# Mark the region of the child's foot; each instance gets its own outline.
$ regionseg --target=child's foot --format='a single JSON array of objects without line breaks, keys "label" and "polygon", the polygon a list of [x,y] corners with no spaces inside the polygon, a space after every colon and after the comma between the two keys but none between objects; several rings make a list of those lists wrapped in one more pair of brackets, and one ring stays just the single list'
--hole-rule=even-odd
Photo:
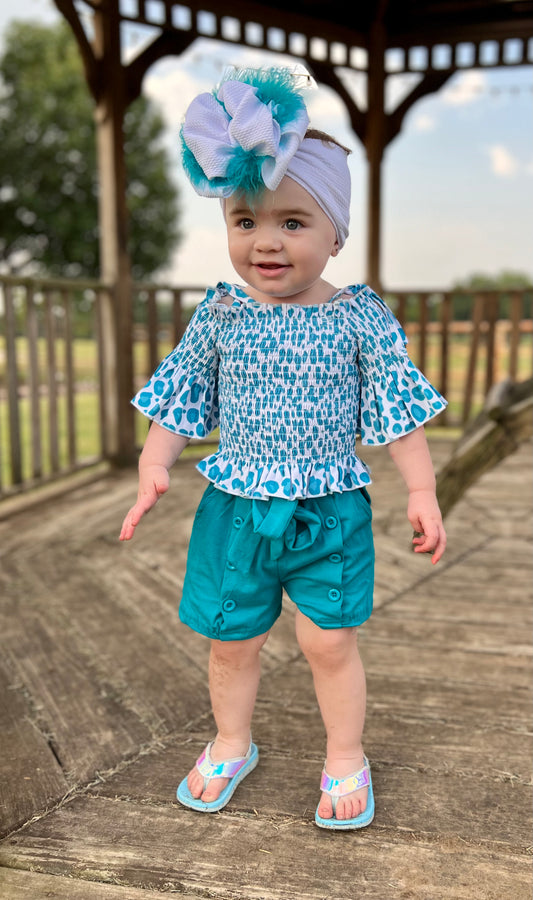
[{"label": "child's foot", "polygon": [[[210,779],[204,791],[204,778],[195,766],[190,772],[187,778],[187,785],[192,796],[196,799],[200,798],[204,802],[209,803],[216,800],[229,782],[229,778],[216,778]],[[221,739],[217,736],[210,749],[210,757],[214,763],[246,756],[250,746],[249,741],[245,744],[241,742],[232,742]]]},{"label": "child's foot", "polygon": [[[364,812],[367,805],[368,787],[362,787],[344,796],[338,798],[335,812],[333,816],[333,804],[332,797],[328,794],[323,792],[317,810],[319,816],[324,819],[334,818],[341,820],[356,818]],[[342,778],[360,771],[365,764],[362,747],[360,752],[352,757],[338,758],[331,756],[326,760],[325,771],[333,778]]]}]

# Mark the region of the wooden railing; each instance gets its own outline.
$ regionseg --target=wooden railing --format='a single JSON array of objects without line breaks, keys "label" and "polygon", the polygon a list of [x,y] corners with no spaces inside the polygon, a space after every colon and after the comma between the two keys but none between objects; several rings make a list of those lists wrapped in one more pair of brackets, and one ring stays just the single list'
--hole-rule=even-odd
[{"label": "wooden railing", "polygon": [[[109,437],[105,426],[113,400],[104,386],[109,383],[109,362],[106,358],[105,319],[102,313],[111,296],[111,289],[98,281],[35,279],[0,276],[0,498],[34,487],[108,460],[110,456]],[[139,385],[171,345],[179,340],[184,328],[183,303],[194,305],[204,293],[198,288],[178,288],[136,284],[134,290],[136,340],[133,347],[135,380]]]},{"label": "wooden railing", "polygon": [[411,358],[449,400],[449,407],[439,418],[439,424],[465,425],[480,408],[486,395],[493,385],[507,378],[517,382],[531,376],[533,364],[533,290],[523,289],[502,291],[387,291],[385,297],[404,327],[411,345],[409,349]]},{"label": "wooden railing", "polygon": [[[109,376],[103,310],[109,308],[111,289],[96,281],[37,280],[0,276],[0,498],[109,460],[111,454],[105,425],[113,408]],[[389,291],[384,295],[405,327],[413,360],[450,401],[449,409],[435,420],[435,425],[463,425],[478,411],[491,385],[507,377],[517,382],[531,376],[533,355],[532,291],[484,292],[466,296],[446,291]],[[193,286],[176,287],[135,284],[133,294],[134,308],[133,371],[136,390],[181,336],[189,316],[204,290]],[[137,442],[141,444],[147,423],[137,416]],[[457,318],[461,305],[463,317],[465,301],[469,303],[468,318]]]}]

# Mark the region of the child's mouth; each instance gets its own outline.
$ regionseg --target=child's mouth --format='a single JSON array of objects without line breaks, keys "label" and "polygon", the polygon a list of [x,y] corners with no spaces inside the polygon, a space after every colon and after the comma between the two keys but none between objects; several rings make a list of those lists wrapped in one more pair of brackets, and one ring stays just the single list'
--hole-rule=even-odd
[{"label": "child's mouth", "polygon": [[271,275],[278,274],[288,269],[287,265],[279,263],[258,263],[255,267],[263,273],[267,275]]}]

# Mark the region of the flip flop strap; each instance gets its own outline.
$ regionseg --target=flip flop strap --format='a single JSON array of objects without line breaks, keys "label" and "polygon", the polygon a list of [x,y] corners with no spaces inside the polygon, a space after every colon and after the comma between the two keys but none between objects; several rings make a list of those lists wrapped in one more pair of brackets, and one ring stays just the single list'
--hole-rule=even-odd
[{"label": "flip flop strap", "polygon": [[197,761],[196,766],[198,770],[205,780],[208,781],[214,778],[233,778],[247,761],[249,757],[249,750],[246,756],[218,762],[213,762],[210,757],[211,741],[207,746]]},{"label": "flip flop strap", "polygon": [[321,790],[334,798],[339,798],[361,789],[369,786],[370,782],[369,766],[366,761],[364,767],[354,774],[341,778],[334,778],[328,775],[324,767],[322,774],[321,783]]}]

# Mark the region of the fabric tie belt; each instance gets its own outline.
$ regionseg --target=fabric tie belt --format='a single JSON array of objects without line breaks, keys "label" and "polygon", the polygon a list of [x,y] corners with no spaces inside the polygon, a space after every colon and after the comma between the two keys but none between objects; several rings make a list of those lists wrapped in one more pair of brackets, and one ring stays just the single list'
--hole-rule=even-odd
[{"label": "fabric tie belt", "polygon": [[267,538],[270,542],[270,558],[275,561],[282,556],[284,549],[291,551],[299,551],[309,548],[316,540],[322,528],[322,522],[320,516],[301,506],[297,500],[291,501],[273,497],[269,501],[253,500],[250,509],[246,500],[246,515],[239,517],[239,508],[240,504],[236,503],[234,525],[239,529],[229,548],[229,559],[237,563],[240,572],[246,573],[250,571],[255,554],[262,538]]}]

